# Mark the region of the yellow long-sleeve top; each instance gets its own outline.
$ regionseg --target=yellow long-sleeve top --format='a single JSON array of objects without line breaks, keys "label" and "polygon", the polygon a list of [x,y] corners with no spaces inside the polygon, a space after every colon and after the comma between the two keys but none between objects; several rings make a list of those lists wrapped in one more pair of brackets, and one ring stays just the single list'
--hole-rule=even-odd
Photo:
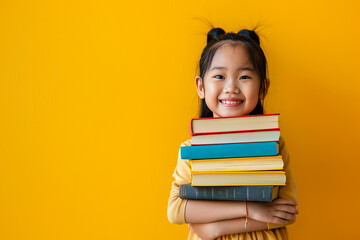
[{"label": "yellow long-sleeve top", "polygon": [[[190,161],[181,159],[180,150],[179,153],[177,163],[173,176],[176,179],[172,182],[172,186],[168,203],[168,210],[167,212],[169,221],[174,224],[185,224],[185,212],[186,204],[188,200],[179,198],[179,186],[183,184],[187,184],[191,183],[191,172]],[[286,225],[282,225],[270,223],[268,223],[268,228],[267,230],[252,232],[235,234],[227,235],[217,238],[219,240],[239,240],[237,239],[248,240],[253,239],[262,240],[288,239]],[[278,192],[279,198],[291,199],[297,201],[297,191],[296,186],[290,167],[289,155],[284,141],[282,137],[280,137],[280,143],[279,150],[284,162],[284,170],[286,173],[286,186],[280,186]],[[188,240],[200,240],[200,238],[190,230]],[[191,140],[188,140],[181,144],[181,146],[191,146]],[[290,221],[287,225],[293,223]]]}]

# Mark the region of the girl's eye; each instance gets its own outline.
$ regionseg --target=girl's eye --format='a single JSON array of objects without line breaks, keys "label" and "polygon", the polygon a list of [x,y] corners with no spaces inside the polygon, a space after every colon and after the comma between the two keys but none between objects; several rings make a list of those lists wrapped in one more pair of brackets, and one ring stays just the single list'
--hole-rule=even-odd
[{"label": "girl's eye", "polygon": [[223,79],[225,78],[221,75],[217,75],[215,76],[214,77],[214,78],[219,79]]},{"label": "girl's eye", "polygon": [[241,76],[240,79],[250,79],[250,77],[248,76]]}]

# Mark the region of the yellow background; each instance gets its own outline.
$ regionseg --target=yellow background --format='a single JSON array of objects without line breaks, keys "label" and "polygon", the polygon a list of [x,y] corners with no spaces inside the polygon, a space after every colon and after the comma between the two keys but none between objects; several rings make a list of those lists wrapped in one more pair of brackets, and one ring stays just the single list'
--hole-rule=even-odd
[{"label": "yellow background", "polygon": [[346,239],[358,236],[359,167],[358,146],[360,130],[359,122],[360,56],[360,5],[358,1],[228,1],[189,1],[47,1],[0,1],[0,239],[185,239],[188,233],[187,226],[170,225],[166,213],[171,182],[180,143],[189,138],[189,120],[197,115],[197,99],[194,82],[199,56],[205,44],[208,27],[206,19],[230,32],[257,26],[268,61],[271,84],[265,107],[267,113],[280,113],[280,126],[291,155],[292,166],[299,190],[299,215],[296,224],[289,227],[290,239]]}]

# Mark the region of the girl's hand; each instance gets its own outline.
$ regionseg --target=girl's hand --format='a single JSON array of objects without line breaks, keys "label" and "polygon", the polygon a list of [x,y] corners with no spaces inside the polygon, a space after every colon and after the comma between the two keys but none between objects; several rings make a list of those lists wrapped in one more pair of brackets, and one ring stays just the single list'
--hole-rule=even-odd
[{"label": "girl's hand", "polygon": [[216,227],[217,225],[213,223],[189,223],[188,225],[191,231],[193,232],[199,237],[203,240],[213,240],[220,236],[217,228]]},{"label": "girl's hand", "polygon": [[296,208],[297,202],[292,200],[284,199],[278,199],[270,203],[248,202],[248,210],[249,218],[259,221],[272,223],[279,224],[287,224],[287,220],[295,220],[296,216],[295,215],[299,213]]}]

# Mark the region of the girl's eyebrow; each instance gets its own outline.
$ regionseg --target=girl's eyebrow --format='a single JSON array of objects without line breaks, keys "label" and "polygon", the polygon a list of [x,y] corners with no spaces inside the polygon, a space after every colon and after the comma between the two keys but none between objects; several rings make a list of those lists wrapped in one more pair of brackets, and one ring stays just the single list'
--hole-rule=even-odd
[{"label": "girl's eyebrow", "polygon": [[[237,71],[245,71],[243,70],[252,71],[253,73],[254,69],[250,67],[241,67],[236,70]],[[227,70],[227,68],[225,67],[218,66],[220,67],[215,66],[211,68],[210,71],[216,70],[218,69],[223,70]]]}]

